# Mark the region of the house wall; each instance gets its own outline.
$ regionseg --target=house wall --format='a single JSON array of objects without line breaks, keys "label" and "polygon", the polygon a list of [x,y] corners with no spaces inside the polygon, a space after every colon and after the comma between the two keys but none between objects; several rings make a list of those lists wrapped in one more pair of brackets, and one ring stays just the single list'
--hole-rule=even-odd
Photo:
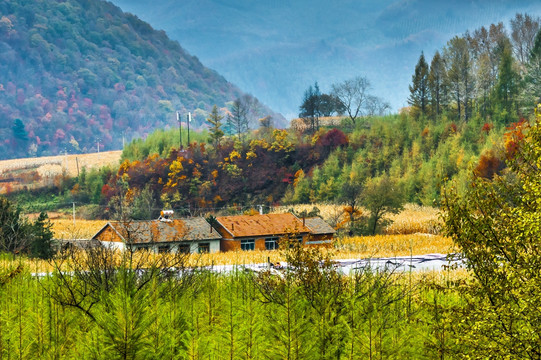
[{"label": "house wall", "polygon": [[100,239],[101,244],[106,247],[113,250],[119,250],[121,251],[125,250],[125,243],[121,242],[111,241],[101,241]]},{"label": "house wall", "polygon": [[107,226],[101,233],[100,232],[96,238],[96,239],[102,242],[110,242],[123,243],[122,239],[119,236],[110,226]]},{"label": "house wall", "polygon": [[303,244],[310,247],[317,247],[330,248],[332,245],[333,234],[319,234],[317,235],[310,235],[309,237],[305,237]]},{"label": "house wall", "polygon": [[190,245],[190,253],[199,253],[199,243],[209,243],[209,251],[212,253],[220,251],[220,240],[202,240],[200,241],[193,241],[178,243],[156,243],[148,244],[148,247],[144,247],[150,250],[157,253],[159,251],[159,247],[165,245],[169,245],[170,247],[169,252],[178,252],[180,244],[186,244],[186,243]]},{"label": "house wall", "polygon": [[263,238],[257,238],[259,239],[255,239],[255,250],[259,250],[262,251],[266,250],[265,245],[265,239]]},{"label": "house wall", "polygon": [[[220,250],[224,252],[231,251],[241,251],[241,238],[236,239],[226,238],[222,238],[221,243]],[[266,236],[261,238],[255,238],[255,250],[266,251],[265,242]],[[321,246],[319,242],[312,244],[308,241],[308,235],[303,235],[303,245]],[[227,233],[230,237],[232,236]]]},{"label": "house wall", "polygon": [[241,251],[240,240],[226,239],[222,239],[220,243],[220,250],[224,252],[231,251]]}]

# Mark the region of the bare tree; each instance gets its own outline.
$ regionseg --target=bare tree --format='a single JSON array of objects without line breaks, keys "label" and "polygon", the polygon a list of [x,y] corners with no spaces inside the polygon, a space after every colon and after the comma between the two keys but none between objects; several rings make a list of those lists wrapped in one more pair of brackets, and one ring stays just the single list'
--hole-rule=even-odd
[{"label": "bare tree", "polygon": [[261,105],[257,99],[251,95],[246,94],[238,98],[232,103],[231,111],[227,118],[227,128],[239,137],[239,141],[243,142],[246,133],[251,128],[255,127],[255,122],[258,118],[259,114],[261,111]]},{"label": "bare tree", "polygon": [[333,95],[337,97],[342,103],[346,112],[351,120],[354,125],[357,117],[367,115],[366,111],[368,107],[369,97],[370,83],[366,77],[358,76],[354,78],[332,86],[333,91]]},{"label": "bare tree", "polygon": [[367,99],[366,106],[366,115],[371,116],[379,115],[380,116],[384,115],[384,114],[390,110],[390,104],[387,102],[376,96],[370,95],[369,95]]},{"label": "bare tree", "polygon": [[522,65],[525,65],[528,61],[531,52],[534,46],[535,38],[540,28],[540,18],[532,18],[530,15],[517,13],[514,19],[511,20],[511,39],[513,47],[513,51],[516,57]]}]

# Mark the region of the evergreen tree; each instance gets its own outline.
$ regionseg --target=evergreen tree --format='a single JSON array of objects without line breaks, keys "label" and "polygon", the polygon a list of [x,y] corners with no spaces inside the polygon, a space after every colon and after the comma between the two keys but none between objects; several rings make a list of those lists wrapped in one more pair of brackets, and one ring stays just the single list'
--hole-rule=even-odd
[{"label": "evergreen tree", "polygon": [[299,116],[304,119],[310,124],[311,130],[314,133],[319,127],[320,106],[321,100],[321,95],[317,81],[316,81],[313,88],[311,85],[305,92],[302,105],[300,107],[300,111]]},{"label": "evergreen tree", "polygon": [[472,75],[472,69],[473,63],[469,53],[469,47],[466,38],[456,36],[449,41],[445,50],[445,56],[448,68],[447,72],[449,80],[451,92],[457,104],[457,112],[458,118],[464,117],[466,121],[469,119],[470,107],[470,103],[472,99],[474,84],[474,79]]},{"label": "evergreen tree", "polygon": [[224,135],[224,133],[221,129],[223,116],[218,113],[218,109],[216,105],[214,105],[211,113],[206,120],[210,124],[209,133],[209,137],[208,142],[214,146],[215,150],[219,148],[220,142]]},{"label": "evergreen tree", "polygon": [[30,228],[28,221],[20,215],[20,209],[7,199],[3,197],[0,197],[0,248],[3,252],[20,253],[24,252],[28,249]]},{"label": "evergreen tree", "polygon": [[54,253],[53,244],[53,240],[52,224],[49,219],[47,213],[41,212],[37,220],[32,225],[32,239],[30,247],[30,253],[33,257],[37,257],[43,259],[48,259],[52,257]]},{"label": "evergreen tree", "polygon": [[13,144],[16,148],[17,153],[26,153],[26,149],[28,144],[28,135],[26,130],[24,124],[21,119],[16,119],[12,127],[12,131],[14,140]]},{"label": "evergreen tree", "polygon": [[409,87],[410,92],[410,96],[407,102],[414,107],[420,110],[422,115],[426,114],[429,97],[429,89],[428,85],[429,69],[428,65],[425,60],[424,54],[422,53],[416,66],[414,75],[412,77],[412,83]]},{"label": "evergreen tree", "polygon": [[428,78],[428,84],[430,96],[433,106],[433,110],[436,116],[440,115],[441,110],[441,106],[445,104],[446,90],[446,72],[445,65],[441,56],[437,50],[431,62]]},{"label": "evergreen tree", "polygon": [[507,114],[512,114],[517,94],[517,89],[518,75],[513,68],[513,63],[514,61],[512,56],[510,47],[506,47],[503,52],[499,68],[499,73],[498,82],[496,88],[496,95],[501,107],[507,111]]},{"label": "evergreen tree", "polygon": [[237,98],[232,105],[231,111],[227,118],[227,126],[232,132],[238,136],[239,141],[243,142],[243,134],[248,131],[249,127],[248,116],[248,110],[241,98]]}]

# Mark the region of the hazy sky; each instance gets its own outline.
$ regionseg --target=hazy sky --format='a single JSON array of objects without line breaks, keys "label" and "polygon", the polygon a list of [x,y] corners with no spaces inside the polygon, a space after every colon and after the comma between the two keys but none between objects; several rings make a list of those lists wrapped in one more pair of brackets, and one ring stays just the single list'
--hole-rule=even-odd
[{"label": "hazy sky", "polygon": [[206,65],[216,70],[244,90],[253,94],[277,111],[289,117],[296,116],[305,89],[317,80],[323,92],[330,91],[331,84],[358,75],[367,76],[372,83],[374,93],[390,102],[394,110],[407,105],[408,87],[416,63],[423,50],[429,63],[435,50],[440,48],[455,35],[500,21],[509,27],[509,20],[518,12],[526,12],[535,16],[541,15],[541,1],[525,0],[520,1],[476,0],[443,1],[425,0],[383,0],[377,1],[329,0],[182,0],[112,0],[115,4],[147,21],[155,28],[164,30]]}]

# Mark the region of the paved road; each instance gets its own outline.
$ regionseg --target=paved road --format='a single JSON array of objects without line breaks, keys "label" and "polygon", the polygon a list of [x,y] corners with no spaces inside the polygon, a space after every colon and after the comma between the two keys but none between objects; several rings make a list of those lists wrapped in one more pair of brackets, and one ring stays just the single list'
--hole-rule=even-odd
[{"label": "paved road", "polygon": [[[425,254],[427,255],[407,256],[383,258],[359,259],[355,259],[337,260],[337,262],[343,272],[348,274],[357,269],[362,269],[368,267],[379,270],[410,271],[408,270],[420,271],[444,270],[446,266],[455,264],[460,265],[464,263],[460,260],[448,260],[448,255],[444,254]],[[264,262],[259,264],[235,265],[215,265],[213,268],[214,271],[223,272],[229,272],[235,269],[244,269],[258,271],[268,269],[269,265]],[[285,266],[287,264],[281,263]]]},{"label": "paved road", "polygon": [[[444,254],[428,254],[424,255],[407,256],[383,258],[357,259],[335,260],[345,274],[349,274],[356,270],[369,267],[375,270],[411,271],[423,271],[444,270],[446,266],[455,264],[459,265],[463,264],[462,260],[448,260],[448,255]],[[232,265],[214,265],[211,269],[212,271],[228,273],[237,270],[243,270],[260,271],[269,269],[269,263],[260,263],[258,264]],[[48,273],[34,273],[33,276],[42,277],[48,276]],[[287,266],[283,261],[280,265]]]}]

